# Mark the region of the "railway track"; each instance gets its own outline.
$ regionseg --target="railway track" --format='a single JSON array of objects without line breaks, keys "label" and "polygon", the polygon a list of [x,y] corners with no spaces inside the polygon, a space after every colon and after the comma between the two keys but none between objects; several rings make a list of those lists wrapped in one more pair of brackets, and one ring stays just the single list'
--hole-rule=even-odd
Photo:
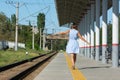
[{"label": "railway track", "polygon": [[41,55],[37,57],[29,59],[30,60],[26,60],[16,63],[3,67],[0,68],[0,80],[22,80],[23,79],[28,75],[39,67],[46,62],[58,52],[51,52],[53,53],[45,54]]}]

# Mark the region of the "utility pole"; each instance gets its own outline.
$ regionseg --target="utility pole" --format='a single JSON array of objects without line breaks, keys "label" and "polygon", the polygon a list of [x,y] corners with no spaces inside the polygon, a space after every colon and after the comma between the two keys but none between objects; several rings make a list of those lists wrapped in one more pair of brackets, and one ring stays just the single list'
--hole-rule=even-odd
[{"label": "utility pole", "polygon": [[44,28],[43,37],[43,50],[45,50],[45,46],[46,40],[46,34],[47,30],[45,29]]},{"label": "utility pole", "polygon": [[15,34],[15,51],[19,50],[18,49],[18,23],[19,17],[18,19],[19,15],[19,2],[17,2],[16,7],[16,27],[15,31],[16,29]]},{"label": "utility pole", "polygon": [[34,30],[35,26],[33,21],[32,33],[32,49],[34,49],[34,34],[35,28]]},{"label": "utility pole", "polygon": [[42,29],[40,27],[40,41],[39,48],[41,49],[42,48],[41,45],[41,33]]},{"label": "utility pole", "polygon": [[52,52],[53,44],[52,46],[53,43],[51,38],[51,50]]},{"label": "utility pole", "polygon": [[43,50],[45,50],[45,33],[43,33]]},{"label": "utility pole", "polygon": [[[53,49],[53,40],[51,38],[51,52]],[[54,29],[52,29],[52,33],[54,34]]]},{"label": "utility pole", "polygon": [[20,7],[19,2],[7,1],[6,0],[6,4],[15,4],[17,5],[13,5],[16,9],[16,21],[15,34],[15,51],[19,50],[18,49],[18,28],[19,16],[19,5]]},{"label": "utility pole", "polygon": [[34,21],[26,20],[28,23],[29,21],[32,22],[32,49],[34,49],[34,40],[35,28],[35,21],[33,20]]}]

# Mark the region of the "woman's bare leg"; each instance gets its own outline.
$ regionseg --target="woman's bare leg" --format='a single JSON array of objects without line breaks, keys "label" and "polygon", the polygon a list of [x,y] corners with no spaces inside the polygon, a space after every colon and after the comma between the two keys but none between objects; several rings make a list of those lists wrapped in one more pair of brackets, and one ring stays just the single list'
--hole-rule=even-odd
[{"label": "woman's bare leg", "polygon": [[75,68],[76,56],[76,54],[72,53],[71,52],[71,57],[72,67]]},{"label": "woman's bare leg", "polygon": [[74,54],[74,63],[76,63],[76,54]]},{"label": "woman's bare leg", "polygon": [[74,66],[74,59],[73,55],[75,54],[71,53],[70,56],[71,54],[71,58],[72,66]]}]

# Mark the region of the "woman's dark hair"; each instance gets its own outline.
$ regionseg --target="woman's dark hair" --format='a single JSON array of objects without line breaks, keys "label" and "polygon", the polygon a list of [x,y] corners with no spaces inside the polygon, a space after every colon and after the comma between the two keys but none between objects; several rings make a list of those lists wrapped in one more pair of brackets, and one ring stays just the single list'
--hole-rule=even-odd
[{"label": "woman's dark hair", "polygon": [[75,29],[78,30],[78,28],[76,24],[75,24],[71,26],[71,29]]},{"label": "woman's dark hair", "polygon": [[75,21],[74,23],[73,21],[72,25],[76,25]]}]

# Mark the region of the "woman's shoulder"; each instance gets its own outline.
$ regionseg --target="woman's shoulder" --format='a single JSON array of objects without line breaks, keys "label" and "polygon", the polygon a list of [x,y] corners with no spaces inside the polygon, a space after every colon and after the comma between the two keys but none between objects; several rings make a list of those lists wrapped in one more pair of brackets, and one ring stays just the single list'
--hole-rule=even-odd
[{"label": "woman's shoulder", "polygon": [[73,31],[78,32],[78,30],[74,29],[73,30]]},{"label": "woman's shoulder", "polygon": [[78,33],[78,30],[74,29],[72,29],[71,28],[70,33]]}]

